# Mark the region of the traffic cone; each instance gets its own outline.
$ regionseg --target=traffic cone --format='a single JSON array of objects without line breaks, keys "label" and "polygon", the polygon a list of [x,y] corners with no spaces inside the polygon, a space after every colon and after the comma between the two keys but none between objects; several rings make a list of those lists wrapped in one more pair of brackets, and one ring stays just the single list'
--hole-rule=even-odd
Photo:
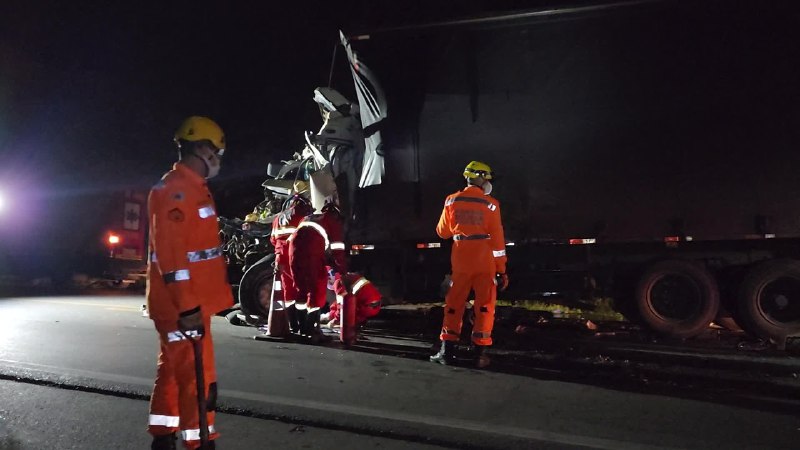
[{"label": "traffic cone", "polygon": [[348,293],[342,297],[337,295],[337,300],[341,299],[340,324],[340,341],[346,345],[351,345],[355,343],[357,339],[356,320],[356,300],[354,295]]},{"label": "traffic cone", "polygon": [[287,313],[285,306],[282,286],[277,273],[274,276],[267,327],[266,336],[284,338],[290,336],[290,328]]}]

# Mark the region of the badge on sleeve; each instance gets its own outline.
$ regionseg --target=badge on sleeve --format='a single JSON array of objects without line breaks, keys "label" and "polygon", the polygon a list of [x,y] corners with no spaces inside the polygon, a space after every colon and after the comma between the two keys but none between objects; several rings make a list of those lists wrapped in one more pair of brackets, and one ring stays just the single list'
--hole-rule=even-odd
[{"label": "badge on sleeve", "polygon": [[168,212],[168,218],[170,221],[177,222],[183,222],[184,220],[184,216],[183,212],[179,209],[178,208],[174,208]]}]

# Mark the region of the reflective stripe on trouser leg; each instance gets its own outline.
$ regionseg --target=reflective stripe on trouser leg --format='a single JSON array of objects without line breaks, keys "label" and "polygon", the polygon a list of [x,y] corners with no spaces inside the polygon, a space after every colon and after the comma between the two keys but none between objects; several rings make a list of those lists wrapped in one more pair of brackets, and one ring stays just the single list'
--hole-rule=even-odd
[{"label": "reflective stripe on trouser leg", "polygon": [[452,285],[446,296],[445,302],[442,332],[439,338],[444,341],[458,341],[461,330],[464,311],[468,295],[471,289],[470,275],[463,273],[453,273],[451,279]]},{"label": "reflective stripe on trouser leg", "polygon": [[[173,321],[156,321],[156,327],[159,332],[162,353],[159,359],[158,373],[151,402],[151,415],[179,416],[179,430],[198,430],[199,439],[199,422],[195,376],[194,355],[191,342],[187,340],[168,342],[168,335],[175,325]],[[204,375],[207,397],[212,391],[212,384],[216,383],[216,375],[214,361],[213,340],[210,325],[210,317],[203,317],[206,332],[202,340],[204,367]],[[171,428],[150,425],[149,430],[151,434],[163,434],[167,432],[178,431],[177,427]],[[214,425],[215,412],[209,410],[206,418],[210,428]],[[186,443],[188,447],[195,448],[199,445],[199,441]],[[210,438],[215,440],[217,433],[211,433]]]},{"label": "reflective stripe on trouser leg", "polygon": [[171,321],[167,322],[156,321],[155,325],[160,337],[160,353],[158,359],[157,373],[150,401],[150,413],[148,423],[148,432],[154,436],[165,435],[179,430],[179,424],[178,385],[175,378],[175,369],[172,360],[174,353],[170,351],[173,344],[168,344],[167,334],[175,328],[175,323]]},{"label": "reflective stripe on trouser leg", "polygon": [[492,338],[491,338],[494,322],[496,299],[496,286],[493,272],[475,276],[472,282],[472,286],[475,292],[475,300],[474,305],[475,321],[471,338],[474,344],[486,346],[492,345]]}]

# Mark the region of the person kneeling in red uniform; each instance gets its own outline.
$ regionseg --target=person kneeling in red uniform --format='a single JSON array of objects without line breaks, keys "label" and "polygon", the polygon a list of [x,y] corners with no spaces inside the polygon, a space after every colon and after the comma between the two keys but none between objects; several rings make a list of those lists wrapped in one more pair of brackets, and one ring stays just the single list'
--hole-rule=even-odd
[{"label": "person kneeling in red uniform", "polygon": [[[351,272],[336,280],[333,285],[333,289],[337,296],[337,301],[330,306],[330,311],[321,317],[322,322],[327,322],[330,328],[335,324],[340,326],[343,313],[342,308],[345,297],[350,296],[348,300],[355,302],[355,323],[351,324],[355,330],[364,325],[368,319],[377,315],[380,312],[382,296],[376,286],[360,274]],[[355,341],[356,337],[354,332],[349,340]]]}]

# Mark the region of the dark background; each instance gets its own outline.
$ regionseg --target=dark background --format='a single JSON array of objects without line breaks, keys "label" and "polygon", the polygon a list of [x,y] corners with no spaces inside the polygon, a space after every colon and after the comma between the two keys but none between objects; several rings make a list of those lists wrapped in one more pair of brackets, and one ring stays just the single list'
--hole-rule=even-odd
[{"label": "dark background", "polygon": [[[120,190],[149,188],[176,158],[171,135],[184,117],[197,114],[214,118],[225,129],[228,145],[223,172],[214,184],[228,191],[260,196],[260,181],[270,160],[286,158],[302,147],[302,131],[320,127],[319,112],[312,98],[314,87],[327,84],[333,48],[337,44],[339,28],[349,34],[395,26],[549,6],[595,4],[587,1],[415,1],[172,2],[110,2],[5,1],[0,4],[0,188],[8,207],[0,213],[0,272],[47,273],[85,263],[102,252],[102,238],[111,214],[115,214]],[[763,2],[684,2],[664,0],[661,4],[704,5],[703,19],[712,22],[734,4],[740,16],[764,14]],[[241,213],[239,205],[220,203],[222,214]],[[776,48],[764,58],[774,59],[797,48]],[[609,58],[618,51],[607,47]]]}]

